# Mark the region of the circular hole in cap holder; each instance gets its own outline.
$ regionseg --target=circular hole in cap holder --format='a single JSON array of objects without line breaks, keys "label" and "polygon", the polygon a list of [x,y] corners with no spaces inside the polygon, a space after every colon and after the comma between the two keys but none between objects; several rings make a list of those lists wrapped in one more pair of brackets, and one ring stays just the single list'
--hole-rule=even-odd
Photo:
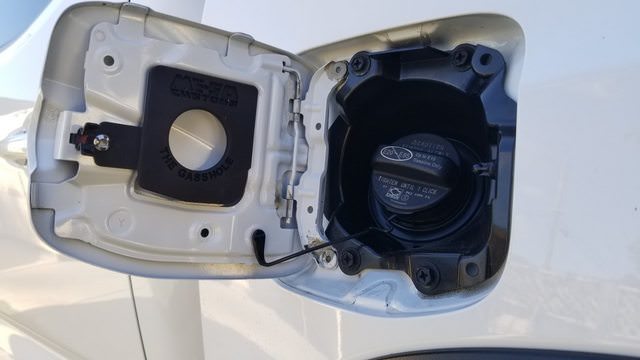
[{"label": "circular hole in cap holder", "polygon": [[220,121],[212,114],[204,110],[196,109],[192,109],[184,112],[177,117],[170,128],[169,137],[169,147],[173,156],[183,166],[194,171],[199,171],[208,169],[214,166],[221,160],[225,153],[227,146],[227,135],[224,127]]}]

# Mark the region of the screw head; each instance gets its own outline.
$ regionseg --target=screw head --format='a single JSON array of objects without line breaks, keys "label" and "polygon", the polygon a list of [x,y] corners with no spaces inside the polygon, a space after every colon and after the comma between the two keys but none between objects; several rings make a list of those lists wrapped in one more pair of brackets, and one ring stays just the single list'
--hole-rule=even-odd
[{"label": "screw head", "polygon": [[93,141],[94,148],[99,151],[107,151],[109,148],[109,144],[110,140],[108,136],[104,134],[97,134]]},{"label": "screw head", "polygon": [[436,288],[439,283],[439,273],[437,269],[434,265],[430,264],[424,264],[416,269],[414,273],[414,281],[420,291],[426,293]]},{"label": "screw head", "polygon": [[432,281],[432,273],[431,269],[425,268],[419,268],[416,273],[416,280],[422,284],[427,285],[431,283]]},{"label": "screw head", "polygon": [[338,262],[340,267],[343,272],[348,275],[353,275],[357,273],[360,267],[360,255],[356,249],[345,249],[339,252]]},{"label": "screw head", "polygon": [[355,57],[352,62],[352,66],[356,71],[360,71],[363,69],[364,61],[361,57]]},{"label": "screw head", "polygon": [[344,251],[341,255],[340,261],[341,259],[341,264],[346,267],[352,267],[354,263],[354,256],[352,252],[348,251]]},{"label": "screw head", "polygon": [[352,59],[350,63],[352,69],[354,74],[361,76],[365,74],[369,69],[370,62],[368,56],[361,54],[356,54]]},{"label": "screw head", "polygon": [[461,67],[467,65],[469,61],[469,52],[465,49],[458,49],[453,52],[451,59],[453,65],[457,67]]}]

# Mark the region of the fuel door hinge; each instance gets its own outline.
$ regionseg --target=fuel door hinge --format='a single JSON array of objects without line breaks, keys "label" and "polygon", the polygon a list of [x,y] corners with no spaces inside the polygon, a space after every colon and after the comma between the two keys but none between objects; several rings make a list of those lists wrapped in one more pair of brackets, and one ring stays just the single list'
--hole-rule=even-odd
[{"label": "fuel door hinge", "polygon": [[[294,82],[294,96],[291,100],[290,115],[290,121],[293,134],[293,142],[290,167],[288,177],[282,196],[284,207],[284,215],[281,219],[281,228],[297,228],[296,213],[295,189],[298,179],[298,166],[299,148],[304,141],[303,126],[302,121],[303,117],[301,112],[302,102],[302,77],[299,71],[283,64],[283,72],[290,74]],[[306,169],[306,159],[304,166]]]}]

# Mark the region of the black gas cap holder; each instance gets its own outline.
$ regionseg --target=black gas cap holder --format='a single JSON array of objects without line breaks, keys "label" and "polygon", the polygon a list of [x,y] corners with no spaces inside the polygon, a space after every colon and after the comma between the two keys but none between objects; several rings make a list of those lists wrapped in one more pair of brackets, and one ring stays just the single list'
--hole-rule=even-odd
[{"label": "black gas cap holder", "polygon": [[[238,203],[243,197],[248,174],[251,164],[258,92],[254,86],[185,70],[164,66],[154,66],[148,73],[143,119],[141,127],[105,122],[98,124],[88,123],[76,133],[71,134],[70,140],[83,155],[93,156],[96,165],[137,170],[137,183],[140,188],[175,199],[188,202],[232,206]],[[227,148],[220,161],[205,170],[192,170],[179,163],[172,154],[169,144],[169,132],[174,121],[182,113],[194,109],[203,110],[215,115],[222,125],[227,135]],[[101,143],[96,139],[104,139]]]},{"label": "black gas cap holder", "polygon": [[[509,230],[511,181],[516,119],[516,104],[504,91],[506,64],[499,51],[481,45],[461,44],[448,52],[428,46],[394,49],[377,52],[359,52],[352,58],[348,77],[336,93],[336,101],[342,110],[329,129],[329,160],[327,168],[327,187],[324,213],[329,221],[325,233],[340,253],[354,248],[361,261],[356,266],[344,261],[339,267],[345,274],[354,275],[366,269],[393,269],[405,271],[422,294],[434,295],[476,285],[497,273],[505,260]],[[378,229],[363,234],[362,229]]]}]

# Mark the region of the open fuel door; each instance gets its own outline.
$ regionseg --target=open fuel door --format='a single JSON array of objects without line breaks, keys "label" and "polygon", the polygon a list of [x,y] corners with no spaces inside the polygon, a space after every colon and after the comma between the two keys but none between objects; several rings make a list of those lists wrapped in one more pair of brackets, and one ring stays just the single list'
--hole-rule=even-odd
[{"label": "open fuel door", "polygon": [[29,131],[29,164],[31,175],[31,203],[33,223],[44,240],[55,249],[84,261],[126,273],[157,277],[206,278],[279,277],[301,271],[312,259],[303,256],[273,267],[258,265],[253,241],[264,241],[266,258],[276,258],[303,248],[297,231],[295,187],[306,167],[307,148],[299,103],[313,70],[292,55],[255,42],[247,35],[229,33],[158,14],[140,6],[93,3],[72,7],[59,19],[52,37],[43,75],[41,101]]},{"label": "open fuel door", "polygon": [[[504,264],[508,247],[517,104],[506,94],[504,86],[510,59],[521,58],[522,33],[512,20],[482,15],[445,19],[327,46],[324,55],[306,53],[306,58],[326,65],[316,68],[293,55],[255,42],[248,35],[228,33],[157,14],[142,6],[95,3],[73,7],[62,16],[53,33],[42,83],[42,96],[28,135],[32,222],[46,242],[63,253],[100,266],[136,275],[181,278],[275,278],[299,292],[361,311],[419,313],[443,308],[429,305],[426,296],[449,294],[451,308],[480,298]],[[474,289],[476,297],[463,296],[459,289]],[[426,38],[441,39],[439,43],[425,44]],[[423,29],[432,29],[433,36],[422,35]],[[410,36],[399,44],[390,39]]]}]

